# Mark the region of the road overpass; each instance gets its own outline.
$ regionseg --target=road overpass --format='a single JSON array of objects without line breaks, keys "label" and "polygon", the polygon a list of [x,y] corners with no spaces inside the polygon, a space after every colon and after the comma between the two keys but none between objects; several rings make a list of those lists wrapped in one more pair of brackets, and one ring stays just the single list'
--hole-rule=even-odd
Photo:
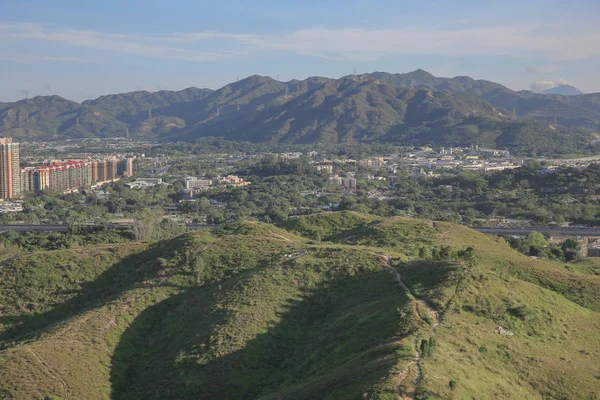
[{"label": "road overpass", "polygon": [[[0,225],[0,232],[10,231],[21,232],[67,232],[69,229],[69,225],[65,224],[11,224],[9,225]],[[222,225],[205,225],[194,224],[190,225],[186,225],[187,230],[198,230],[214,228],[221,226]],[[109,224],[107,226],[112,228],[121,229],[125,229],[131,226],[132,224]],[[87,227],[102,226],[101,224],[78,224],[71,226],[87,228]]]},{"label": "road overpass", "polygon": [[64,232],[68,231],[69,227],[68,225],[54,224],[14,224],[10,225],[0,225],[0,232],[8,231],[25,232]]},{"label": "road overpass", "polygon": [[471,227],[473,229],[486,234],[505,235],[525,236],[526,235],[533,231],[539,232],[547,236],[577,236],[582,237],[586,236],[593,237],[600,237],[600,228],[596,227],[583,228],[571,227],[555,227],[557,228],[542,227],[506,228],[496,227]]}]

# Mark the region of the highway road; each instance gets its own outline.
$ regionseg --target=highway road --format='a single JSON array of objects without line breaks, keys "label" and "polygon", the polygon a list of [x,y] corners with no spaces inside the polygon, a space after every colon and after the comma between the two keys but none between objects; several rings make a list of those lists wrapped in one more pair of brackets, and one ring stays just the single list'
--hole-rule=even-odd
[{"label": "highway road", "polygon": [[600,237],[600,228],[594,227],[587,228],[565,227],[556,228],[540,227],[512,228],[486,227],[473,227],[473,229],[486,234],[507,235],[526,235],[532,231],[536,231],[548,236],[596,236]]},{"label": "highway road", "polygon": [[6,231],[29,232],[37,231],[56,232],[63,232],[68,231],[69,225],[49,224],[38,225],[30,224],[19,224],[17,225],[0,225],[0,231]]},{"label": "highway road", "polygon": [[[13,224],[11,225],[0,225],[0,232],[8,231],[25,232],[65,232],[69,230],[69,225],[53,224]],[[215,228],[221,225],[186,225],[188,230],[195,230]],[[126,228],[127,225],[118,224],[116,225],[108,225],[114,228]],[[80,226],[85,227],[95,226],[90,224],[83,224]]]}]

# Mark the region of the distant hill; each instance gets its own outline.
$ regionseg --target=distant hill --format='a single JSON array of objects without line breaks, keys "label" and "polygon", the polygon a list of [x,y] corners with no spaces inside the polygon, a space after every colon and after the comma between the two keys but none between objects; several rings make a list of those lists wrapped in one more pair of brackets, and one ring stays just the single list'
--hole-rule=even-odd
[{"label": "distant hill", "polygon": [[106,137],[125,136],[128,126],[109,112],[87,105],[81,105],[75,102],[57,96],[37,97],[12,103],[6,103],[0,104],[0,134],[4,136],[11,136],[17,139],[40,139],[45,140],[53,138],[55,134],[59,137],[77,138],[94,137]]},{"label": "distant hill", "polygon": [[576,153],[589,152],[592,135],[600,124],[600,94],[568,96],[553,94],[538,94],[527,91],[515,92],[497,83],[465,77],[439,78],[421,69],[405,74],[378,72],[334,79],[319,77],[281,82],[268,77],[255,75],[227,85],[217,90],[190,88],[180,91],[136,92],[104,96],[78,104],[56,96],[42,97],[11,103],[0,104],[0,134],[24,138],[48,139],[54,137],[82,137],[135,136],[163,140],[190,140],[211,136],[262,142],[308,143],[326,144],[381,141],[402,144],[463,145],[475,144],[505,148],[527,154]]},{"label": "distant hill", "polygon": [[[502,241],[453,224],[398,217],[384,219],[351,212],[341,212],[302,217],[278,226],[249,221],[212,232],[192,232],[168,241],[153,243],[131,243],[24,254],[4,258],[0,272],[0,399],[278,399],[385,400],[403,398],[429,399],[466,398],[551,399],[590,399],[598,392],[600,369],[600,277],[560,263],[531,259],[513,250]],[[471,254],[468,258],[457,258],[460,252]]]},{"label": "distant hill", "polygon": [[561,85],[554,87],[540,92],[540,94],[545,94],[543,95],[551,94],[569,96],[574,96],[579,95],[584,93],[581,91],[573,86],[569,85]]},{"label": "distant hill", "polygon": [[527,91],[515,92],[498,83],[482,80],[478,80],[465,76],[450,78],[442,78],[436,77],[422,70],[418,70],[404,74],[392,74],[384,72],[375,72],[370,75],[380,80],[403,86],[441,90],[448,90],[466,93],[480,98],[499,108],[522,118],[553,122],[557,119],[559,124],[565,127],[573,129],[586,129],[597,131],[600,120],[600,94],[581,94],[577,96],[565,96],[560,93],[546,93],[554,95],[552,97]]},{"label": "distant hill", "polygon": [[318,88],[293,97],[281,105],[274,103],[262,110],[257,110],[249,114],[228,114],[216,116],[195,126],[186,128],[178,139],[189,140],[204,136],[224,137],[231,140],[245,140],[259,142],[313,143],[328,144],[362,142],[384,142],[419,145],[468,145],[473,144],[513,150],[548,154],[556,151],[577,152],[587,146],[588,140],[587,135],[576,132],[568,133],[562,128],[545,123],[518,119],[477,97],[459,91],[419,89],[383,82],[369,75],[357,77],[347,77],[327,82]]}]

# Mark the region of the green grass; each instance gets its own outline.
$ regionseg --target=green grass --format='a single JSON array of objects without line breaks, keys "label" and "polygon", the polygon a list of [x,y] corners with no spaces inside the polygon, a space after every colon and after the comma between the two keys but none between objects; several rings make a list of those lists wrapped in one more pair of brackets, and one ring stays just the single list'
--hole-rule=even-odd
[{"label": "green grass", "polygon": [[[266,399],[287,398],[303,399],[324,398],[362,398],[363,393],[382,379],[396,362],[398,327],[402,323],[397,311],[407,303],[407,297],[398,287],[388,271],[382,271],[380,264],[371,257],[320,250],[295,262],[260,269],[217,285],[164,302],[147,311],[135,322],[149,330],[132,329],[114,353],[123,367],[115,376],[115,398],[196,398],[200,393],[208,398],[262,398]],[[362,261],[360,267],[346,265],[341,269],[335,258]],[[159,337],[149,332],[163,332]]]},{"label": "green grass", "polygon": [[[414,365],[401,383],[399,378],[413,357],[412,340],[433,337],[437,344],[432,354],[421,361],[424,376],[419,391],[433,399],[464,398],[493,399],[501,398],[588,399],[600,392],[600,329],[598,286],[595,261],[563,264],[526,258],[502,242],[460,226],[405,218],[382,219],[355,213],[326,213],[287,222],[282,229],[263,223],[247,222],[212,233],[196,231],[165,242],[101,246],[3,257],[0,266],[0,322],[0,398],[23,399],[56,396],[60,398],[111,399],[147,398],[152,399],[218,398],[223,399],[397,399],[399,390],[408,391],[417,377]],[[418,260],[418,251],[444,246],[457,250],[470,246],[475,248],[475,263],[468,267],[453,260]],[[392,255],[392,263],[415,296],[440,311],[440,324],[435,331],[422,317],[429,314],[404,291],[380,255]],[[498,325],[513,331],[515,336],[502,336],[493,331]],[[307,253],[293,261],[284,256],[304,249]]]}]

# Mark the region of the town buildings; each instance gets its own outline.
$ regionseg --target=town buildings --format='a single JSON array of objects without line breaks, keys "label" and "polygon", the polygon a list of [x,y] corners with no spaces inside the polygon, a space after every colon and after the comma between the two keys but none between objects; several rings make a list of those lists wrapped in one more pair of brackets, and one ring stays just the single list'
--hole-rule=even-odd
[{"label": "town buildings", "polygon": [[346,177],[341,177],[337,175],[335,175],[329,178],[328,178],[327,182],[331,184],[335,184],[339,186],[354,189],[356,188],[357,181],[354,177],[350,176]]},{"label": "town buildings", "polygon": [[241,187],[246,186],[251,184],[252,183],[244,180],[244,179],[234,175],[226,175],[228,176],[217,178],[216,180],[220,185],[224,185],[236,187]]},{"label": "town buildings", "polygon": [[212,184],[212,180],[193,177],[189,177],[185,179],[185,185],[186,190],[195,190],[208,189]]},{"label": "town buildings", "polygon": [[20,170],[20,190],[23,192],[31,191],[37,193],[43,192],[48,193],[54,193],[72,191],[84,186],[88,186],[98,182],[113,181],[122,176],[130,176],[133,174],[132,159],[124,159],[122,160],[111,159],[107,160],[83,161],[82,160],[74,161],[56,162],[46,165],[24,168]]},{"label": "town buildings", "polygon": [[19,154],[19,143],[12,143],[12,138],[0,138],[0,199],[11,199],[19,196],[21,191],[20,173]]}]

